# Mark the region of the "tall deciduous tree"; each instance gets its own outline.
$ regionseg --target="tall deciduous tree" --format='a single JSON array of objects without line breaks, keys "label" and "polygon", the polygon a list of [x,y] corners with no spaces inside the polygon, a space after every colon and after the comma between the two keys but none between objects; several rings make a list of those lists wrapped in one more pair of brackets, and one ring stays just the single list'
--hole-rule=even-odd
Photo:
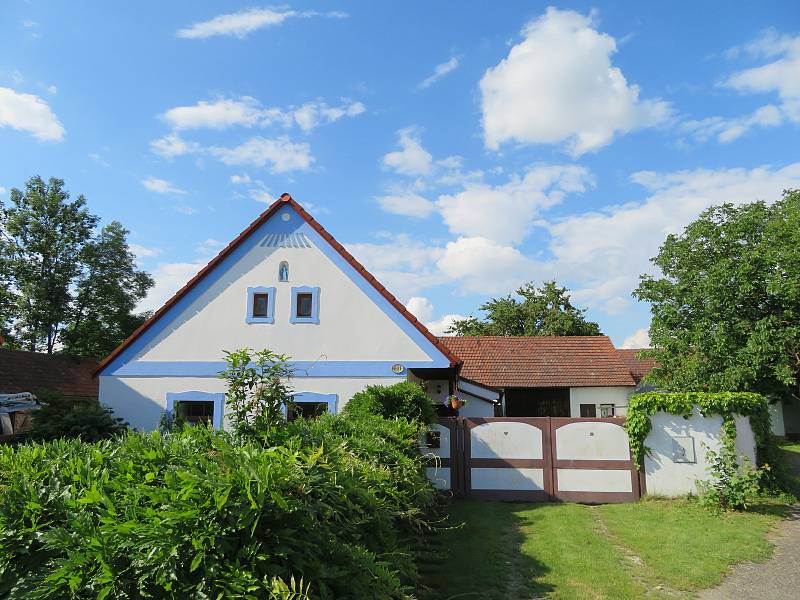
[{"label": "tall deciduous tree", "polygon": [[539,336],[602,335],[597,323],[585,320],[585,309],[576,308],[571,302],[569,292],[566,288],[558,286],[555,281],[547,281],[539,289],[531,283],[527,283],[515,292],[520,298],[509,295],[505,297],[492,299],[482,305],[479,309],[487,314],[484,320],[473,317],[455,321],[447,332],[466,336],[487,335],[510,336]]},{"label": "tall deciduous tree", "polygon": [[50,353],[62,346],[67,350],[78,354],[100,357],[126,337],[142,319],[132,312],[135,305],[152,285],[152,279],[146,274],[136,270],[126,240],[127,231],[116,222],[106,227],[94,238],[98,218],[88,211],[84,196],[71,201],[62,179],[51,178],[46,182],[38,176],[27,180],[24,191],[11,189],[9,206],[0,205],[0,334],[8,334],[11,344],[30,350]]},{"label": "tall deciduous tree", "polygon": [[652,319],[650,337],[658,367],[649,375],[652,383],[671,390],[752,391],[781,396],[797,392],[800,370],[800,191],[786,191],[781,200],[771,205],[759,202],[738,206],[726,204],[708,209],[681,234],[668,236],[653,261],[661,271],[661,277],[643,276],[634,296],[651,303]]},{"label": "tall deciduous tree", "polygon": [[135,258],[129,249],[126,239],[128,232],[119,222],[114,221],[102,229],[97,237],[87,244],[82,255],[84,269],[77,283],[71,318],[62,336],[65,350],[73,355],[101,357],[109,353],[145,319],[148,314],[135,314],[134,310],[138,302],[143,299],[154,282],[149,274],[136,269]]}]

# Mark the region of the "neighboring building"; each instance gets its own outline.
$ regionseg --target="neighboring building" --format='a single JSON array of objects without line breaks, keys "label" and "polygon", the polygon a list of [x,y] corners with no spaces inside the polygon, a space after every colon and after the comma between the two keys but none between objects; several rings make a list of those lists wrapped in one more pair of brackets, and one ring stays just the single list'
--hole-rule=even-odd
[{"label": "neighboring building", "polygon": [[98,365],[97,361],[86,359],[77,359],[60,355],[51,355],[20,350],[0,349],[0,394],[14,394],[28,392],[35,394],[46,392],[77,400],[98,400],[98,381],[93,375]]},{"label": "neighboring building", "polygon": [[100,400],[136,428],[155,429],[163,412],[182,408],[192,419],[207,419],[222,426],[225,384],[217,375],[225,367],[223,351],[246,347],[272,350],[290,356],[299,410],[338,412],[355,393],[372,384],[390,384],[411,378],[446,381],[442,394],[454,392],[459,359],[412,315],[288,194],[284,194],[99,365]]},{"label": "neighboring building", "polygon": [[461,337],[440,337],[441,342],[463,361],[460,376],[485,389],[497,390],[500,398],[499,415],[518,417],[599,417],[624,415],[628,398],[638,383],[607,336],[534,337],[465,336]]}]

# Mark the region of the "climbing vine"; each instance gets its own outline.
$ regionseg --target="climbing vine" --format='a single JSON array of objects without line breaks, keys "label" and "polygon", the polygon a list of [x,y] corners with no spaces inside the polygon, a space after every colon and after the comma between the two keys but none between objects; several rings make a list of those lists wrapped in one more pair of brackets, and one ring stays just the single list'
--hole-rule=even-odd
[{"label": "climbing vine", "polygon": [[648,450],[645,446],[645,440],[651,429],[650,416],[659,411],[688,418],[697,406],[703,416],[721,415],[723,420],[723,442],[727,441],[732,442],[736,437],[735,414],[749,417],[756,442],[759,464],[764,464],[772,461],[771,423],[767,399],[760,394],[749,392],[692,392],[670,393],[649,392],[632,396],[629,400],[625,428],[627,432],[634,461],[638,467],[642,466],[644,456]]}]

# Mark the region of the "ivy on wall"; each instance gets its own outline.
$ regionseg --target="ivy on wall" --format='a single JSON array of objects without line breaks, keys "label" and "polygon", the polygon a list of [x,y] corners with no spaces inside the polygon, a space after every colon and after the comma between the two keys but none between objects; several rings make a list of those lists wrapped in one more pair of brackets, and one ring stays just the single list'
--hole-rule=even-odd
[{"label": "ivy on wall", "polygon": [[767,399],[760,394],[749,392],[692,392],[670,393],[650,392],[631,396],[629,400],[626,421],[624,426],[628,434],[631,451],[635,464],[641,468],[645,454],[648,450],[645,446],[645,440],[652,428],[650,416],[658,412],[663,412],[687,418],[692,415],[695,406],[699,407],[701,415],[708,417],[718,415],[723,417],[723,441],[732,442],[736,437],[735,415],[748,416],[755,437],[759,464],[769,463],[772,456],[771,447],[771,422]]}]

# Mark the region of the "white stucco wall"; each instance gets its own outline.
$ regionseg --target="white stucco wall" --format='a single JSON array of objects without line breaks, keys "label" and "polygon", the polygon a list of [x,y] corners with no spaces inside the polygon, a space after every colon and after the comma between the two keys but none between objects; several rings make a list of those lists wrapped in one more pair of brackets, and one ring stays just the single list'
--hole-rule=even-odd
[{"label": "white stucco wall", "polygon": [[628,398],[634,390],[634,386],[607,386],[603,387],[576,387],[570,388],[570,417],[580,417],[580,404],[596,404],[596,416],[600,418],[600,404],[615,404],[615,416],[624,416],[626,413]]},{"label": "white stucco wall", "polygon": [[464,417],[473,417],[478,418],[493,417],[495,414],[495,405],[462,390],[458,394],[461,399],[466,400],[466,404],[459,409],[459,416]]},{"label": "white stucco wall", "polygon": [[769,404],[769,408],[771,420],[771,430],[773,435],[780,436],[786,436],[783,414],[783,403],[779,400],[778,402]]},{"label": "white stucco wall", "polygon": [[[225,392],[225,381],[216,378],[170,377],[146,378],[142,377],[121,377],[99,376],[100,399],[102,403],[111,406],[115,415],[124,419],[134,428],[148,430],[155,429],[166,406],[166,394],[193,391],[216,393]],[[386,378],[321,378],[305,377],[291,380],[295,393],[312,392],[338,395],[337,411],[341,411],[344,406],[355,393],[361,391],[368,385],[391,385],[405,379],[403,376],[396,379]]]},{"label": "white stucco wall", "polygon": [[[689,419],[660,412],[651,417],[652,429],[644,444],[652,451],[644,459],[647,493],[656,495],[675,496],[698,492],[696,481],[708,479],[708,465],[706,454],[709,449],[718,452],[721,446],[721,437],[722,417],[718,415],[703,418],[697,409]],[[736,417],[737,433],[736,447],[738,452],[755,464],[755,439],[748,419],[744,417]],[[687,445],[694,448],[695,462],[675,462],[675,444]]]}]

